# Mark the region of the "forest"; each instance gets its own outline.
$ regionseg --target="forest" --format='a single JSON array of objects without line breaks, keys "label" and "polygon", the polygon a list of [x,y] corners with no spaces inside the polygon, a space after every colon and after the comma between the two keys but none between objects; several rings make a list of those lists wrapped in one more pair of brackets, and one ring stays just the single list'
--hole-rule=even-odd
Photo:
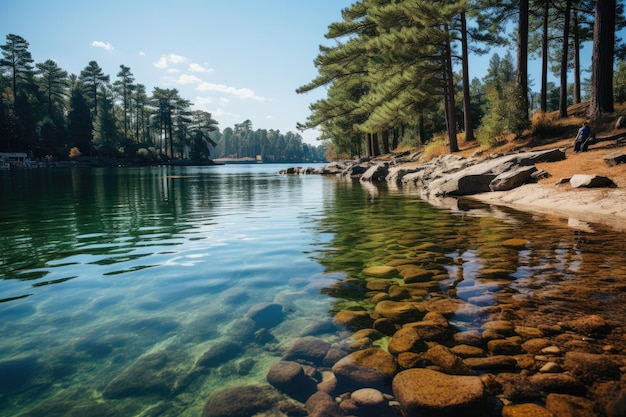
[{"label": "forest", "polygon": [[105,74],[96,61],[90,61],[79,74],[69,74],[50,59],[40,63],[34,63],[27,40],[16,34],[7,34],[5,44],[1,45],[0,72],[0,152],[24,152],[32,159],[52,158],[60,160],[81,156],[88,157],[123,159],[140,163],[161,163],[176,159],[187,159],[201,161],[223,157],[238,158],[261,156],[266,162],[319,162],[324,160],[325,145],[313,146],[304,143],[301,134],[289,132],[284,134],[276,130],[252,130],[252,122],[248,120],[231,128],[220,131],[218,123],[208,111],[191,110],[193,103],[179,95],[178,90],[155,87],[149,95],[144,84],[136,82],[131,69],[123,64],[113,80],[109,74]]},{"label": "forest", "polygon": [[[329,25],[326,38],[335,42],[333,46],[321,46],[315,61],[318,74],[311,82],[298,88],[298,94],[324,87],[327,96],[311,104],[309,118],[298,125],[301,129],[316,128],[322,130],[322,138],[330,141],[328,154],[347,157],[354,155],[376,156],[402,145],[415,146],[441,135],[451,152],[458,152],[460,141],[495,144],[507,137],[519,137],[530,129],[533,117],[557,110],[560,118],[568,117],[568,105],[589,101],[589,119],[593,121],[614,111],[615,100],[624,101],[626,84],[625,48],[616,33],[624,27],[624,4],[611,0],[448,0],[433,2],[421,0],[361,0],[342,10],[342,21]],[[506,53],[490,55],[487,75],[482,79],[470,78],[470,57],[485,56],[494,46]],[[541,80],[531,80],[527,63],[532,59],[541,61]],[[591,62],[581,62],[581,49],[592,47]],[[553,74],[558,83],[548,82],[548,74]]]},{"label": "forest", "polygon": [[[297,94],[324,88],[327,96],[311,104],[309,118],[296,126],[301,130],[319,129],[321,146],[307,145],[298,133],[253,129],[250,119],[222,130],[209,112],[191,109],[193,104],[173,89],[155,87],[150,93],[136,80],[130,68],[122,64],[114,79],[91,60],[79,74],[69,74],[52,60],[34,64],[27,40],[15,34],[7,34],[0,59],[0,152],[26,152],[35,159],[50,155],[59,159],[81,156],[135,159],[139,161],[160,162],[173,159],[258,158],[268,161],[292,162],[379,155],[398,148],[420,146],[438,136],[444,138],[450,152],[458,152],[460,141],[494,144],[509,136],[520,137],[532,127],[532,117],[557,110],[561,118],[568,117],[568,106],[588,100],[590,121],[613,112],[615,101],[622,102],[626,96],[626,47],[616,35],[624,26],[624,4],[615,0],[445,0],[431,3],[423,0],[359,0],[342,10],[342,21],[330,24],[325,35],[332,46],[320,46],[314,61],[318,74],[311,82],[296,89]],[[489,59],[488,73],[481,79],[470,79],[470,56]],[[529,77],[528,62],[532,59],[541,61],[540,81]],[[581,50],[591,48],[591,62],[581,62]],[[504,53],[488,55],[493,47]],[[548,82],[550,73],[558,82]]]}]

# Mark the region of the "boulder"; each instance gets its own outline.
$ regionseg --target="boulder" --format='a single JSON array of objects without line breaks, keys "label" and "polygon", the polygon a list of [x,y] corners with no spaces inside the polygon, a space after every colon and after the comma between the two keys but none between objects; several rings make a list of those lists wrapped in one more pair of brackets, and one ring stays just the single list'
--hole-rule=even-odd
[{"label": "boulder", "polygon": [[182,359],[169,352],[164,351],[160,351],[143,356],[109,383],[102,392],[103,397],[113,399],[151,395],[169,395],[175,387],[177,381],[181,379],[169,365]]},{"label": "boulder", "polygon": [[489,189],[492,191],[507,191],[518,187],[529,182],[534,182],[533,174],[538,170],[535,166],[524,166],[514,170],[500,174],[493,179],[489,185]]},{"label": "boulder", "polygon": [[341,410],[333,397],[327,393],[322,391],[318,391],[309,398],[306,402],[306,410],[309,417],[344,417],[345,415]]},{"label": "boulder", "polygon": [[367,328],[371,327],[374,321],[370,316],[370,314],[366,311],[361,311],[343,310],[336,313],[334,317],[333,324],[338,327],[343,327],[355,331],[359,330],[363,328]]},{"label": "boulder", "polygon": [[551,412],[545,408],[539,405],[531,403],[526,403],[522,404],[510,404],[503,407],[502,413],[502,417],[557,417]]},{"label": "boulder", "polygon": [[301,365],[295,362],[289,361],[279,361],[271,366],[266,377],[267,381],[278,390],[299,401],[304,402],[317,391],[317,383],[313,379],[306,375]]},{"label": "boulder", "polygon": [[404,352],[413,352],[418,353],[426,350],[427,347],[416,330],[410,327],[404,327],[394,333],[388,344],[388,349],[391,354],[397,355]]},{"label": "boulder", "polygon": [[620,363],[611,356],[600,354],[596,354],[580,352],[566,352],[564,363],[563,367],[584,383],[590,384],[597,381],[608,380],[618,380],[620,376]]},{"label": "boulder", "polygon": [[295,340],[291,346],[287,349],[283,355],[283,359],[287,361],[295,360],[299,360],[314,364],[315,365],[320,365],[327,354],[331,346],[329,343],[322,339],[311,336],[306,336]]},{"label": "boulder", "polygon": [[339,383],[352,387],[361,388],[369,387],[382,389],[387,388],[391,381],[397,370],[397,364],[393,356],[389,353],[377,348],[369,348],[352,353],[338,361],[332,368],[332,371],[336,377]]},{"label": "boulder", "polygon": [[594,403],[590,400],[586,398],[577,396],[562,394],[549,394],[546,399],[546,409],[552,412],[556,416],[581,417],[596,417],[600,415],[594,411]]},{"label": "boulder", "polygon": [[454,376],[427,369],[409,369],[399,373],[393,380],[393,392],[399,404],[403,415],[407,416],[430,415],[457,415],[471,414],[483,409],[486,402],[486,395],[480,378],[475,376]]},{"label": "boulder", "polygon": [[196,363],[196,367],[203,367],[210,368],[219,366],[228,361],[235,358],[243,352],[242,346],[238,343],[230,340],[220,341],[212,346],[200,357]]},{"label": "boulder", "polygon": [[271,410],[279,403],[286,401],[286,398],[269,386],[253,385],[248,386],[238,386],[225,388],[217,391],[212,394],[206,403],[202,413],[202,417],[247,417]]},{"label": "boulder", "polygon": [[451,375],[469,375],[472,373],[470,369],[459,356],[455,354],[448,348],[439,344],[432,344],[423,357],[433,364],[438,366],[445,373]]},{"label": "boulder", "polygon": [[389,319],[398,324],[416,321],[422,318],[424,314],[417,307],[414,302],[385,300],[376,304],[375,309],[375,313],[380,317]]},{"label": "boulder", "polygon": [[377,164],[372,166],[360,177],[360,181],[369,182],[384,181],[389,172],[387,164]]},{"label": "boulder", "polygon": [[256,324],[257,329],[260,328],[270,328],[274,327],[282,322],[284,318],[284,314],[282,306],[280,304],[272,303],[260,303],[250,308],[245,316],[253,320]]},{"label": "boulder", "polygon": [[625,163],[626,161],[626,153],[622,152],[616,152],[605,155],[603,159],[606,164],[611,167],[615,166],[621,163]]},{"label": "boulder", "polygon": [[580,174],[576,174],[571,177],[569,182],[573,188],[597,188],[614,187],[618,186],[609,178],[604,176]]}]

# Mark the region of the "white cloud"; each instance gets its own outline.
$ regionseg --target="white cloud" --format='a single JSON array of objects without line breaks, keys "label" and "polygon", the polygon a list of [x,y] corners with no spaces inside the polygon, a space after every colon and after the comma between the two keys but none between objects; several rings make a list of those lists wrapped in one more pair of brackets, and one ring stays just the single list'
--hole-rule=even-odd
[{"label": "white cloud", "polygon": [[195,63],[191,63],[189,66],[188,70],[191,72],[195,72],[206,73],[213,72],[213,69],[211,68],[207,68],[199,64]]},{"label": "white cloud", "polygon": [[153,65],[158,68],[167,68],[169,64],[181,64],[187,61],[187,58],[179,55],[173,54],[169,54],[167,55],[162,55],[157,62],[154,62]]},{"label": "white cloud", "polygon": [[106,42],[107,43],[100,41],[94,41],[90,44],[95,47],[104,49],[108,51],[113,51],[114,49],[112,45],[110,43]]},{"label": "white cloud", "polygon": [[180,69],[172,68],[167,68],[166,72],[169,74],[174,74],[181,73],[181,71]]},{"label": "white cloud", "polygon": [[146,53],[144,51],[140,51],[138,54],[139,56],[144,57],[146,56]]},{"label": "white cloud", "polygon": [[247,88],[239,88],[239,89],[221,84],[210,83],[206,82],[203,82],[195,88],[200,91],[208,91],[224,93],[228,94],[233,95],[241,99],[250,99],[258,101],[266,101],[267,99],[261,96],[257,96],[253,91]]},{"label": "white cloud", "polygon": [[193,102],[194,106],[201,110],[209,111],[209,106],[213,104],[215,101],[215,99],[211,97],[206,96],[204,97],[197,96]]},{"label": "white cloud", "polygon": [[176,82],[180,84],[191,84],[200,83],[202,80],[194,75],[182,74],[179,77]]}]

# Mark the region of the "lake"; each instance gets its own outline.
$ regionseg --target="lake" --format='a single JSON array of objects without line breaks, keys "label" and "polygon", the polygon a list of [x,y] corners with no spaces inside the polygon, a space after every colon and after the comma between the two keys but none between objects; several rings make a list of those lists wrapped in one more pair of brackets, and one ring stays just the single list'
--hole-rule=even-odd
[{"label": "lake", "polygon": [[[374,310],[363,270],[425,252],[429,269],[441,271],[426,288],[430,297],[455,298],[481,306],[517,308],[516,315],[530,326],[549,319],[557,323],[578,314],[599,314],[610,322],[623,322],[626,267],[622,235],[610,229],[555,217],[534,215],[465,202],[453,209],[432,207],[408,190],[313,175],[287,176],[277,174],[285,165],[251,164],[198,167],[153,167],[96,169],[50,168],[0,171],[0,415],[135,415],[198,416],[211,393],[225,386],[263,383],[270,365],[280,360],[283,350],[302,334],[313,334],[341,347],[348,334],[328,324],[338,310]],[[251,308],[273,302],[281,305],[285,315],[249,340],[240,340],[242,323]],[[192,372],[200,356],[227,339],[241,342],[243,350],[197,372]],[[449,318],[458,331],[480,328],[485,317],[460,315]],[[603,344],[623,345],[623,332],[615,330]],[[344,281],[363,285],[355,291],[342,290]],[[154,362],[141,368],[147,358]]]}]

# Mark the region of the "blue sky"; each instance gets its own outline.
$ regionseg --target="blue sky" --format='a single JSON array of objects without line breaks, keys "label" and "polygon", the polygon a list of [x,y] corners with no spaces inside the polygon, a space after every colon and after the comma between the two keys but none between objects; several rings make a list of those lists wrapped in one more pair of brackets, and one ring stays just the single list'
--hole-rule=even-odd
[{"label": "blue sky", "polygon": [[[296,88],[311,81],[318,74],[312,62],[318,54],[320,44],[332,45],[324,36],[330,23],[341,21],[341,10],[352,4],[354,0],[153,0],[149,1],[93,0],[0,0],[1,43],[5,43],[5,36],[10,33],[21,36],[30,43],[29,49],[36,63],[51,59],[69,73],[78,74],[94,59],[114,82],[122,64],[129,67],[137,82],[146,85],[149,95],[154,87],[178,89],[181,96],[194,103],[193,109],[201,109],[212,113],[222,130],[248,119],[258,128],[297,132],[296,123],[305,121],[309,113],[309,104],[325,96],[323,88],[301,96],[295,93]],[[491,54],[470,60],[471,77],[484,76]],[[538,90],[540,68],[538,62],[529,62],[529,69],[534,80],[534,90]],[[300,132],[307,142],[316,144],[317,131]],[[584,51],[589,54],[592,45],[586,45]]]}]

